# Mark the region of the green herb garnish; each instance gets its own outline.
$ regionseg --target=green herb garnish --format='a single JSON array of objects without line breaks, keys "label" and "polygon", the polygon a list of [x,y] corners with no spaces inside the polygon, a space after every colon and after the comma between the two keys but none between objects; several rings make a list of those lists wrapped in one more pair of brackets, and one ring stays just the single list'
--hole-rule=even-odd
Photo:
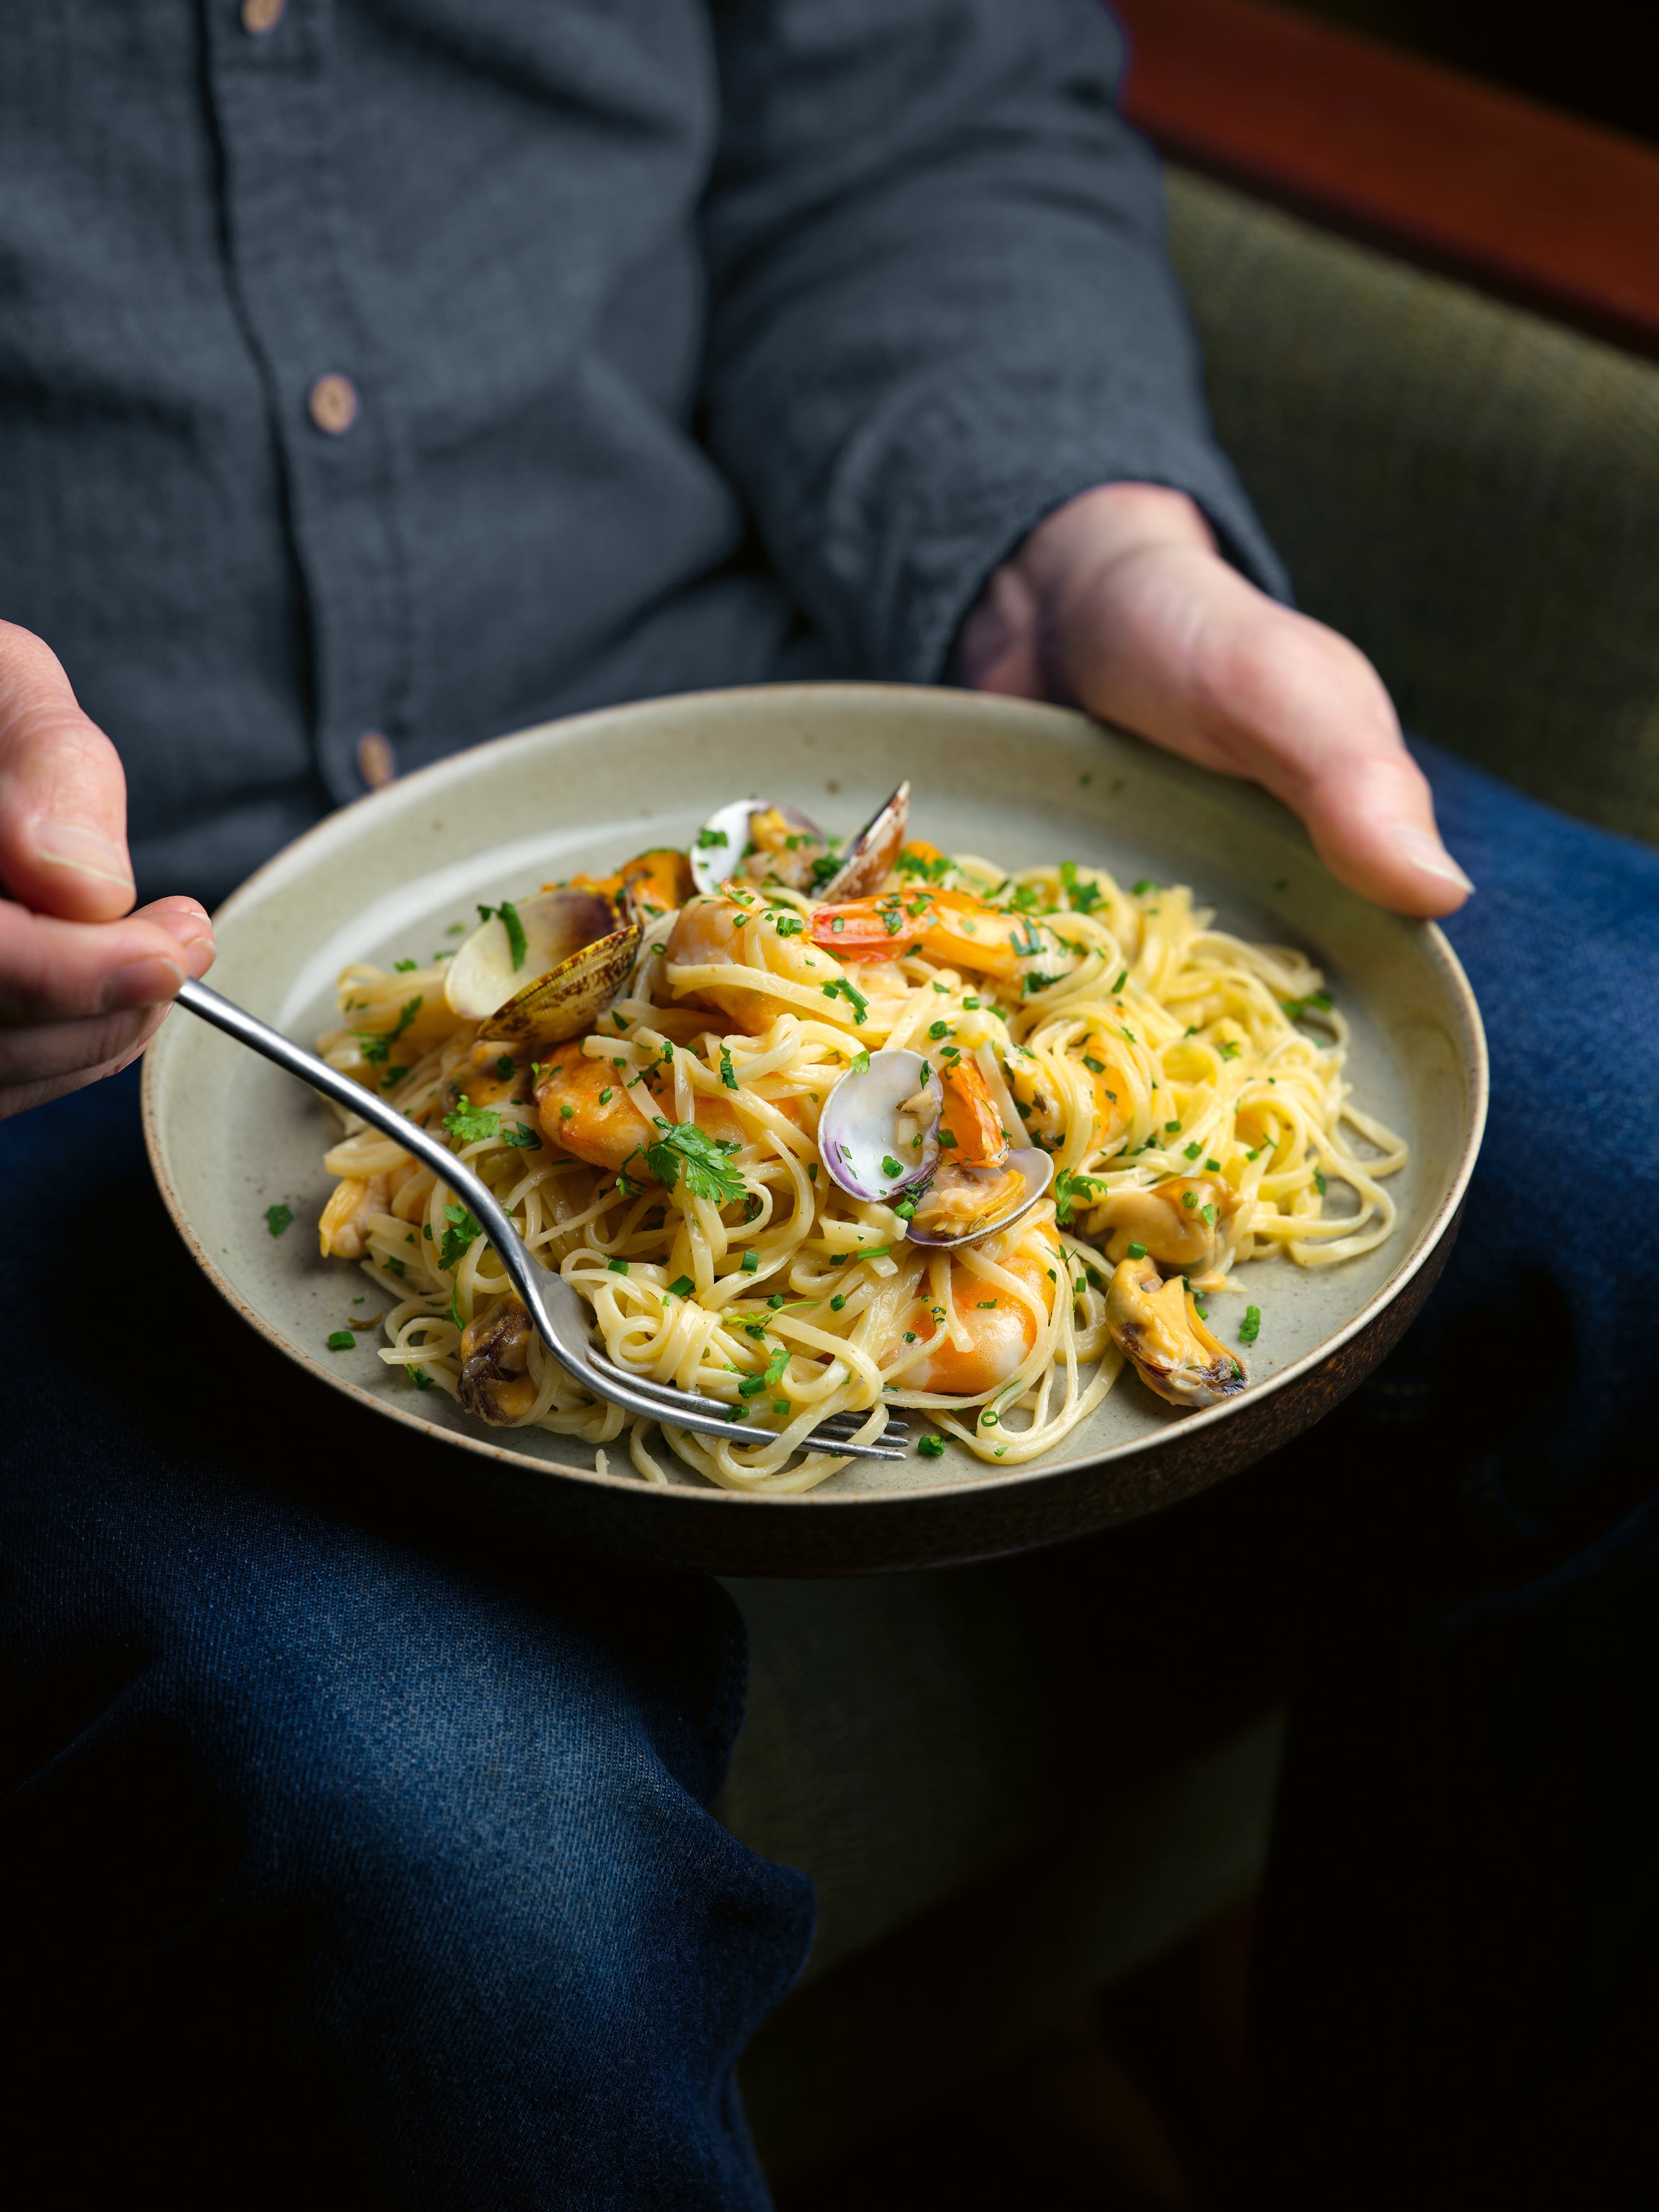
[{"label": "green herb garnish", "polygon": [[445,1218],[451,1225],[445,1232],[439,1252],[439,1266],[446,1271],[454,1268],[472,1244],[483,1233],[481,1225],[466,1207],[451,1203],[444,1207]]},{"label": "green herb garnish", "polygon": [[274,1238],[281,1237],[292,1224],[294,1218],[293,1210],[285,1204],[276,1204],[267,1208],[265,1217],[269,1233]]},{"label": "green herb garnish", "polygon": [[462,1144],[495,1139],[500,1136],[501,1116],[492,1109],[472,1108],[466,1095],[462,1093],[457,1109],[441,1122],[442,1128]]},{"label": "green herb garnish", "polygon": [[646,1148],[645,1157],[652,1175],[665,1189],[673,1190],[683,1178],[688,1195],[719,1205],[735,1202],[746,1195],[743,1178],[727,1162],[727,1146],[711,1138],[692,1121],[678,1126],[659,1116],[654,1118],[659,1138]]}]

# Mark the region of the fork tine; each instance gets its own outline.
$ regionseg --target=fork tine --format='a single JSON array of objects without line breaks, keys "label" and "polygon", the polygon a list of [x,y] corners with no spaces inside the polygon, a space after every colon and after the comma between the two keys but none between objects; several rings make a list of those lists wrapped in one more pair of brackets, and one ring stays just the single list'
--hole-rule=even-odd
[{"label": "fork tine", "polygon": [[[550,1355],[574,1379],[627,1411],[660,1419],[665,1411],[678,1411],[680,1424],[698,1432],[745,1443],[775,1444],[775,1432],[729,1419],[730,1410],[715,1400],[679,1393],[680,1407],[661,1398],[661,1386],[647,1386],[592,1352],[586,1315],[574,1288],[533,1255],[490,1188],[432,1132],[209,988],[187,980],[177,995],[177,1004],[259,1054],[390,1137],[428,1166],[473,1211],[524,1302]],[[823,1448],[843,1456],[896,1460],[904,1453],[892,1445],[857,1443],[827,1436]]]},{"label": "fork tine", "polygon": [[[651,1378],[627,1373],[598,1352],[590,1352],[591,1364],[607,1376],[617,1376],[638,1393],[660,1401],[665,1409],[706,1413],[723,1403],[700,1393],[686,1391]],[[843,1411],[828,1417],[812,1433],[814,1439],[856,1430],[867,1420],[870,1408],[862,1412]],[[910,1440],[909,1425],[889,1411],[885,1428],[876,1442],[893,1446],[908,1445]]]}]

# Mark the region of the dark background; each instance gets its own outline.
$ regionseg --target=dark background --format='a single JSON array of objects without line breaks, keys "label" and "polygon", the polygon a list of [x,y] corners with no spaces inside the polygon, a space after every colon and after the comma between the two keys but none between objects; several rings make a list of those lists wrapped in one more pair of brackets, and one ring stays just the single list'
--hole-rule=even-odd
[{"label": "dark background", "polygon": [[1285,0],[1295,11],[1335,23],[1650,141],[1659,141],[1659,75],[1653,64],[1659,15],[1638,0],[1576,0],[1576,4],[1543,4],[1541,0]]}]

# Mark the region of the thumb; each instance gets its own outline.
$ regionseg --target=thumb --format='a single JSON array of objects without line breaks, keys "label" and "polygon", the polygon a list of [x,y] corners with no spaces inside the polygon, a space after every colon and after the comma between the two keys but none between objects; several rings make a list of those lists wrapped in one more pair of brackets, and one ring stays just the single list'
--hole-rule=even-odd
[{"label": "thumb", "polygon": [[60,664],[45,642],[21,628],[0,622],[0,884],[15,899],[36,912],[78,921],[110,921],[129,912],[136,896],[125,835],[125,781],[121,763],[111,741],[82,711]]}]

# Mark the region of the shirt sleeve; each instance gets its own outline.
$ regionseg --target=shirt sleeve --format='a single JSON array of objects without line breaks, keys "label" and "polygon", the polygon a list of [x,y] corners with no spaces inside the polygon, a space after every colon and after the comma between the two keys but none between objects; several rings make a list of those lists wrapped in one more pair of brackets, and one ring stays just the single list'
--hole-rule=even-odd
[{"label": "shirt sleeve", "polygon": [[746,499],[771,561],[848,669],[885,679],[937,682],[958,628],[991,570],[1046,513],[1084,489],[1114,481],[1147,481],[1185,490],[1204,511],[1230,559],[1271,592],[1285,594],[1285,574],[1207,422],[1194,337],[1164,250],[1163,194],[1156,159],[1115,112],[1122,35],[1098,0],[713,0],[722,121],[702,221],[711,289],[703,405],[709,450]]}]

